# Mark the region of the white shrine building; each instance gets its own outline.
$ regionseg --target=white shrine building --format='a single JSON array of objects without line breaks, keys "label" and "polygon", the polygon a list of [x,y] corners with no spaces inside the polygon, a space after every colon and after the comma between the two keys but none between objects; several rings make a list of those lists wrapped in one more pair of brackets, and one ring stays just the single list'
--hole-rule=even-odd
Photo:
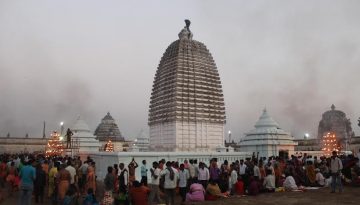
[{"label": "white shrine building", "polygon": [[254,129],[245,134],[245,137],[241,138],[239,143],[240,151],[245,152],[250,152],[255,153],[255,156],[263,157],[278,156],[286,156],[290,154],[294,153],[294,149],[297,144],[294,139],[289,132],[287,132],[280,128],[279,124],[273,120],[271,116],[268,113],[266,109],[264,109],[262,114],[259,119],[256,123]]},{"label": "white shrine building", "polygon": [[98,152],[101,145],[99,142],[92,133],[89,127],[85,121],[79,117],[78,118],[72,127],[71,130],[73,132],[73,136],[72,137],[73,141],[77,141],[78,143],[79,150],[78,150],[80,154],[84,154],[94,152]]}]

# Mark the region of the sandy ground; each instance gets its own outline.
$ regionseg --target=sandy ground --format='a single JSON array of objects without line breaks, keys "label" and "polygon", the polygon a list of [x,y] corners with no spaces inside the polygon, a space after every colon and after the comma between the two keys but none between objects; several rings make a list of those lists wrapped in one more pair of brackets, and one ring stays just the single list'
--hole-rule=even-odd
[{"label": "sandy ground", "polygon": [[[200,203],[187,203],[185,204],[208,205],[255,205],[259,204],[264,205],[274,205],[272,204],[281,205],[323,205],[333,205],[360,204],[360,187],[354,187],[346,186],[343,193],[330,193],[330,188],[323,188],[316,190],[309,190],[305,192],[287,192],[273,193],[261,194],[257,196],[234,197],[213,201],[208,201]],[[0,202],[1,205],[16,205],[18,198],[19,193],[15,193],[12,197],[6,197],[6,190],[2,189],[2,193],[6,199]],[[51,205],[50,201],[46,198],[44,205]],[[97,198],[101,200],[102,195],[101,191],[99,191]],[[181,204],[180,201],[180,197],[177,197],[177,204]],[[101,190],[102,190],[100,184],[97,190]],[[33,198],[32,204],[36,204],[35,203]]]}]

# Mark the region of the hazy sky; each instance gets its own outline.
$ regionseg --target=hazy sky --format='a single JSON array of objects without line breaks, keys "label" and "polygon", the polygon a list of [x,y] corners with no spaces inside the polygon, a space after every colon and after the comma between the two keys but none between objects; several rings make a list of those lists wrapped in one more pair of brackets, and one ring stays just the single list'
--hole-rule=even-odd
[{"label": "hazy sky", "polygon": [[136,137],[141,129],[148,131],[147,125],[149,101],[154,77],[159,61],[168,45],[178,39],[177,35],[184,26],[184,19],[188,18],[192,21],[191,28],[195,39],[204,43],[213,55],[219,71],[224,93],[227,119],[226,130],[231,130],[235,138],[252,129],[265,106],[270,114],[282,128],[301,138],[306,131],[315,135],[322,114],[334,103],[338,109],[343,110],[351,120],[356,134],[360,134],[356,121],[360,114],[360,1],[207,1],[73,1],[34,1],[0,0],[0,136],[5,136],[9,132],[14,136],[23,137],[27,132],[31,136],[41,136],[43,120],[47,121],[47,133],[58,128],[59,121],[64,121],[66,128],[72,125],[78,115],[82,116],[94,131],[101,119],[109,111],[116,120],[122,133],[128,137]]}]

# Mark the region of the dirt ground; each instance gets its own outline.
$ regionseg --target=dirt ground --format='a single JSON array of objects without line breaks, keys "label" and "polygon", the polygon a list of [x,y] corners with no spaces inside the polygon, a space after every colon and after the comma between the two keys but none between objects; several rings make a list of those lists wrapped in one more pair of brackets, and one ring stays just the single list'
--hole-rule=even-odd
[{"label": "dirt ground", "polygon": [[197,203],[197,205],[233,205],[255,205],[259,204],[264,205],[312,205],[333,205],[360,204],[360,187],[345,187],[344,192],[342,193],[330,193],[330,188],[323,188],[316,190],[308,190],[305,192],[285,192],[273,193],[261,194],[257,196],[248,196],[237,198],[229,198],[218,201],[211,202]]},{"label": "dirt ground", "polygon": [[[343,193],[330,193],[330,188],[323,188],[316,190],[309,190],[305,192],[287,192],[273,193],[261,194],[256,196],[233,197],[215,201],[208,201],[200,203],[185,203],[189,205],[191,204],[202,205],[255,205],[259,204],[264,205],[274,205],[272,204],[281,205],[333,205],[360,204],[360,187],[352,187],[346,186]],[[6,191],[2,189],[2,194],[5,195],[6,199],[0,202],[1,205],[16,205],[18,198],[18,193],[16,193],[11,197],[6,197]],[[50,201],[46,198],[44,205],[51,205]],[[181,204],[180,201],[180,197],[177,197],[177,204]],[[99,194],[98,199],[101,199],[101,194]],[[32,204],[36,204],[35,203],[33,198]],[[102,190],[99,186],[97,190]]]}]

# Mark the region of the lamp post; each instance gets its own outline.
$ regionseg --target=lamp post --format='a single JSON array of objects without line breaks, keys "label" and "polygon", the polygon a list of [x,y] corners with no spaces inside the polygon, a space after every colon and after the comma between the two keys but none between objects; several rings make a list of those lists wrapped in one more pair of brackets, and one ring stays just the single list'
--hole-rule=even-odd
[{"label": "lamp post", "polygon": [[62,122],[64,121],[60,122],[60,136],[62,136],[64,129],[64,122]]},{"label": "lamp post", "polygon": [[305,133],[304,135],[304,139],[306,139],[306,141],[309,137],[310,136],[309,133]]},{"label": "lamp post", "polygon": [[229,129],[228,133],[229,143],[231,143],[231,131]]}]

